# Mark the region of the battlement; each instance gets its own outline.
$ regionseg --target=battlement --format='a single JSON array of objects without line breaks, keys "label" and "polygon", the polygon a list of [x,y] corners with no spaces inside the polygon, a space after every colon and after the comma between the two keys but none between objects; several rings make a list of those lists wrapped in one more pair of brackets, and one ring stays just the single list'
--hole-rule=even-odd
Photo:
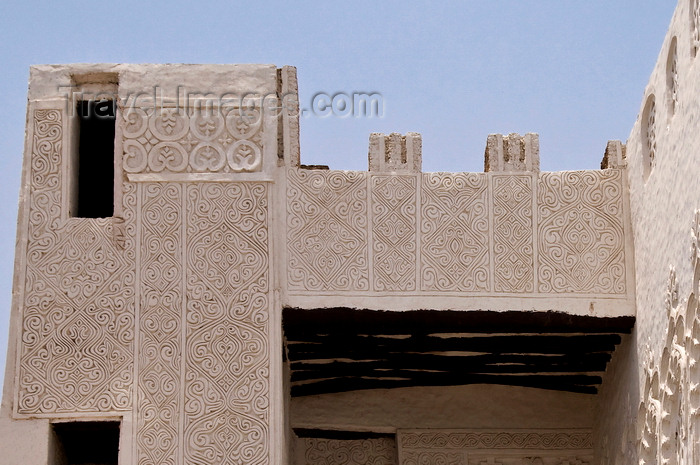
[{"label": "battlement", "polygon": [[375,172],[396,173],[417,173],[422,171],[422,139],[420,134],[411,132],[404,135],[396,133],[387,134],[374,133],[370,134],[369,143],[369,171]]}]

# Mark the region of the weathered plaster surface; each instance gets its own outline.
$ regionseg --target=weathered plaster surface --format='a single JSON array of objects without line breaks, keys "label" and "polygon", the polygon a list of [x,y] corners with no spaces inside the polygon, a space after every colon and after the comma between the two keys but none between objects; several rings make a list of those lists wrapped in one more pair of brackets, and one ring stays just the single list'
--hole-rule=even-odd
[{"label": "weathered plaster surface", "polygon": [[591,428],[593,424],[593,412],[596,397],[589,395],[520,387],[476,385],[468,386],[422,387],[370,390],[292,398],[291,407],[291,427],[298,428],[335,429],[350,431],[368,431],[392,433],[398,429],[423,428]]},{"label": "weathered plaster surface", "polygon": [[7,417],[1,417],[0,422],[0,453],[3,463],[13,464],[49,465],[50,441],[49,420],[33,420],[13,421]]}]

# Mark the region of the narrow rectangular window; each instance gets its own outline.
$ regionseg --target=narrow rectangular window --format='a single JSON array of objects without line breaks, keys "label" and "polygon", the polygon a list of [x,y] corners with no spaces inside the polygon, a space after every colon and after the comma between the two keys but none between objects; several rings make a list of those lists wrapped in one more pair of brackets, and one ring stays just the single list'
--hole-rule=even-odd
[{"label": "narrow rectangular window", "polygon": [[73,167],[76,197],[76,203],[73,207],[73,216],[87,218],[113,217],[114,207],[114,149],[116,114],[116,106],[114,100],[101,99],[77,101],[77,109],[79,129],[77,167]]}]

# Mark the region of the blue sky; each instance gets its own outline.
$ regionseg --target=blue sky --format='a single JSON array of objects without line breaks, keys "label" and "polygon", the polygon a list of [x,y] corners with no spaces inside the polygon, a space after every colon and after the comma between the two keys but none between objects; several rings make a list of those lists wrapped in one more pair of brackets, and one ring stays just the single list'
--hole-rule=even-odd
[{"label": "blue sky", "polygon": [[542,170],[597,169],[608,139],[626,139],[638,113],[647,79],[654,66],[676,2],[534,0],[442,2],[323,2],[209,1],[195,2],[5,1],[0,6],[0,89],[4,95],[0,128],[0,256],[0,379],[3,375],[11,298],[17,207],[26,111],[27,70],[31,64],[87,62],[174,63],[266,63],[297,66],[302,106],[309,107],[315,93],[379,92],[384,100],[383,118],[324,117],[309,115],[301,120],[302,164],[327,164],[336,169],[367,169],[367,149],[369,132],[420,132],[423,137],[423,171],[482,171],[485,142],[488,133],[539,132]]}]

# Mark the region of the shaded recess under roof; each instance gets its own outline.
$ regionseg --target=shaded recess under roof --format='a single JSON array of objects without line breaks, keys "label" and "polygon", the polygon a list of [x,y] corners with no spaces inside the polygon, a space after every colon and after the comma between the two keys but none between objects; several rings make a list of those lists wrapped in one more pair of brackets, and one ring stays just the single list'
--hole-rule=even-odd
[{"label": "shaded recess under roof", "polygon": [[635,322],[634,317],[607,318],[571,315],[559,312],[493,311],[442,311],[424,310],[397,312],[341,308],[307,309],[285,308],[283,314],[286,359],[291,363],[291,396],[314,395],[368,389],[379,389],[418,386],[438,386],[480,384],[512,385],[593,394],[597,393],[606,366],[623,334],[629,334]]}]

